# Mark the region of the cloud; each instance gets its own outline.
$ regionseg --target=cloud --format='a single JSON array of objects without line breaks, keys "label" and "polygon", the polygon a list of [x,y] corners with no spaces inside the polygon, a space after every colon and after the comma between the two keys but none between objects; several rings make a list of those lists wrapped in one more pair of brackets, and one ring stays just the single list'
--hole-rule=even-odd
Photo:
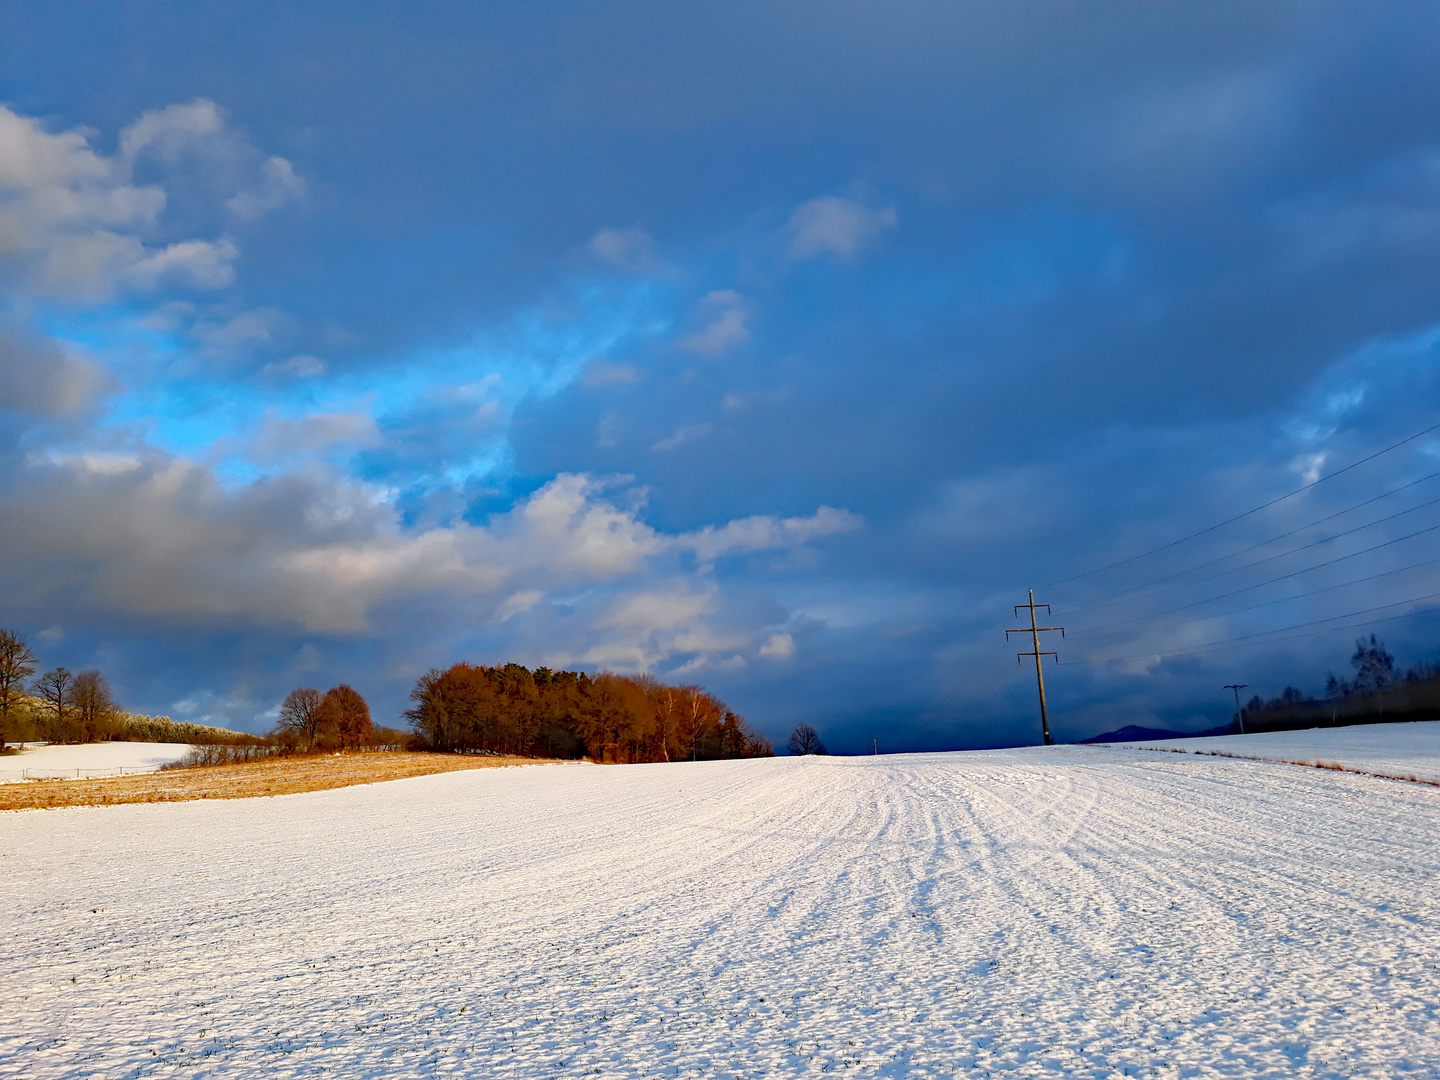
[{"label": "cloud", "polygon": [[762,644],[759,649],[760,656],[778,660],[784,660],[793,657],[795,650],[794,637],[788,633],[776,633],[769,636]]},{"label": "cloud", "polygon": [[265,307],[242,312],[222,321],[207,320],[197,321],[190,329],[191,336],[201,342],[207,352],[218,355],[225,355],[250,346],[273,344],[276,338],[293,325],[294,319],[275,308]]},{"label": "cloud", "polygon": [[40,417],[63,417],[83,412],[95,404],[104,392],[113,389],[114,383],[106,371],[89,357],[61,343],[8,332],[0,327],[0,410],[11,410]]},{"label": "cloud", "polygon": [[0,105],[0,185],[11,191],[29,191],[78,186],[87,183],[102,183],[111,179],[114,166],[89,149],[87,132],[81,129],[51,135],[32,119],[21,117],[8,108]]},{"label": "cloud", "polygon": [[[110,157],[90,147],[92,132],[80,128],[54,133],[35,120],[0,105],[0,254],[11,254],[25,284],[38,294],[70,299],[107,299],[120,290],[151,291],[168,284],[209,289],[222,288],[234,283],[238,246],[230,237],[163,238],[162,217],[177,191],[190,203],[225,205],[237,219],[250,220],[303,194],[304,184],[287,160],[277,157],[262,158],[243,136],[228,128],[216,104],[202,100],[147,112],[121,132],[118,152]],[[137,184],[133,178],[141,161],[164,171],[164,182]],[[191,160],[203,166],[201,175],[189,168]]]},{"label": "cloud", "polygon": [[1099,154],[1099,164],[1110,172],[1110,181],[1124,188],[1144,190],[1146,197],[1178,201],[1192,198],[1210,188],[1230,170],[1248,167],[1264,154],[1266,141],[1273,144],[1293,109],[1294,75],[1263,67],[1255,70],[1214,72],[1177,80],[1173,85],[1149,85],[1121,95],[1110,108],[1098,130],[1090,124],[1077,124],[1074,131],[1079,154]]},{"label": "cloud", "polygon": [[232,284],[235,278],[234,262],[240,253],[230,240],[209,241],[196,239],[174,243],[134,261],[124,272],[126,278],[150,289],[165,281],[194,285],[205,288],[218,288]]},{"label": "cloud", "polygon": [[732,521],[721,527],[707,526],[700,530],[682,535],[676,542],[680,548],[691,551],[701,560],[708,561],[722,556],[793,547],[821,538],[855,531],[863,527],[863,518],[847,510],[821,506],[812,516],[781,518],[762,515]]},{"label": "cloud", "polygon": [[190,103],[176,104],[145,112],[141,117],[123,130],[120,137],[120,158],[129,166],[142,154],[148,151],[172,163],[185,151],[197,145],[212,144],[225,130],[224,120],[217,104],[206,99],[197,99]]},{"label": "cloud", "polygon": [[669,436],[654,443],[650,449],[658,451],[667,451],[708,435],[713,429],[713,424],[707,422],[698,424],[685,426],[679,428]]},{"label": "cloud", "polygon": [[[505,622],[557,590],[579,590],[581,618],[563,624],[575,655],[648,669],[675,655],[732,654],[751,646],[756,632],[730,614],[728,629],[709,625],[725,605],[714,581],[681,572],[674,556],[686,550],[714,554],[795,546],[851,527],[844,512],[823,508],[813,518],[748,519],[692,533],[662,534],[639,518],[644,491],[622,489],[628,508],[606,494],[622,482],[564,473],[486,523],[407,528],[392,508],[355,484],[291,473],[227,492],[207,468],[146,451],[128,455],[82,454],[33,462],[8,479],[0,508],[0,532],[8,541],[0,582],[13,611],[90,624],[117,618],[176,627],[269,627],[339,636],[373,634],[378,610],[432,610],[451,624]],[[375,437],[368,418],[333,414],[294,421],[271,418],[256,438],[258,449],[280,457]]]},{"label": "cloud", "polygon": [[295,174],[292,164],[284,158],[273,156],[266,160],[261,169],[261,185],[258,190],[243,192],[232,197],[224,204],[237,217],[247,220],[254,220],[292,200],[297,200],[305,194],[306,186],[305,181]]},{"label": "cloud", "polygon": [[627,596],[616,604],[600,621],[601,625],[627,631],[641,631],[647,634],[663,630],[673,630],[693,624],[698,617],[713,609],[714,595],[707,593],[699,593],[676,589],[663,592],[648,592]]},{"label": "cloud", "polygon": [[703,298],[699,305],[700,313],[709,320],[700,331],[682,338],[679,343],[682,348],[704,355],[717,356],[750,338],[751,334],[747,325],[748,305],[742,296],[733,290],[725,289],[713,291]]},{"label": "cloud", "polygon": [[515,592],[503,601],[497,609],[493,619],[497,623],[506,621],[516,615],[528,611],[544,597],[544,593],[537,589],[526,589]]},{"label": "cloud", "polygon": [[325,362],[319,358],[308,354],[300,354],[283,361],[275,362],[264,365],[260,372],[263,376],[300,379],[322,376],[327,370]]},{"label": "cloud", "polygon": [[887,230],[895,228],[898,222],[896,211],[891,207],[875,210],[853,201],[833,196],[826,196],[811,200],[794,210],[786,227],[789,243],[789,254],[792,259],[804,260],[828,253],[843,261],[853,261],[860,251]]},{"label": "cloud", "polygon": [[[701,26],[690,13],[561,35],[555,64],[526,63],[532,44],[503,11],[468,17],[497,63],[465,68],[467,49],[395,51],[382,28],[346,27],[397,61],[379,70],[314,19],[290,38],[201,41],[194,62],[225,71],[240,50],[268,74],[264,91],[154,110],[118,134],[95,108],[55,122],[0,112],[0,272],[24,351],[47,330],[72,336],[0,391],[14,405],[0,419],[0,453],[49,461],[54,502],[0,473],[0,513],[26,518],[0,536],[7,616],[134,651],[115,675],[142,681],[163,656],[187,698],[272,648],[280,671],[313,623],[356,638],[319,645],[327,667],[362,674],[398,702],[394,683],[446,660],[565,657],[697,671],[765,722],[882,711],[910,738],[910,715],[933,710],[936,744],[1029,735],[1030,701],[1004,698],[1002,626],[1023,590],[1169,542],[1298,483],[1296,467],[1323,453],[1327,472],[1424,426],[1436,409],[1435,344],[1354,374],[1368,396],[1341,414],[1295,403],[1344,386],[1326,374],[1339,356],[1440,322],[1439,99],[1421,72],[1433,69],[1437,27],[1362,10],[1262,3],[1243,25],[1184,0],[1157,20],[1135,9],[845,8],[820,35],[781,6]],[[85,87],[134,84],[141,99],[163,104],[167,40],[141,20],[120,58],[95,22],[41,39],[0,34],[0,59],[19,73],[15,101],[94,102]],[[1200,717],[1240,651],[1183,666],[1165,659],[1149,688],[1076,666],[1056,672],[1056,717],[1081,716],[1084,699],[1151,725]],[[453,90],[450,109],[482,118],[502,96],[526,124],[486,124],[469,140],[417,137],[437,77]],[[630,596],[710,596],[707,610],[671,630],[599,625]],[[777,523],[825,504],[864,512],[864,529],[752,554],[748,545],[797,539]],[[1407,448],[1296,500],[1326,513],[1411,477],[1385,468]],[[1309,668],[1349,654],[1304,641],[1291,674],[1270,650],[1245,650],[1246,681],[1319,687]],[[360,427],[300,448],[265,417],[271,403],[283,414],[373,415],[380,438]],[[297,231],[251,232],[252,215],[291,205],[323,176],[334,190]],[[997,675],[947,671],[937,656],[952,643],[998,650]],[[95,424],[56,423],[102,400],[86,365],[111,365],[122,391]],[[1066,625],[1119,576],[1043,593]],[[244,250],[193,272],[164,251],[190,239]],[[235,457],[192,475],[143,438],[203,456],[224,437]],[[289,331],[236,317],[284,295],[307,315]],[[1356,587],[1352,610],[1428,591],[1398,577]],[[450,388],[504,374],[490,421]],[[327,101],[312,130],[275,116],[275,99]],[[779,629],[793,634],[804,673],[761,651]],[[188,290],[241,277],[251,299],[203,300]],[[243,456],[263,430],[273,457],[253,484]],[[1235,525],[1236,546],[1265,539],[1257,519],[1283,516],[1284,507]],[[506,312],[541,309],[543,333],[515,332]],[[285,132],[286,146],[252,146],[241,125]],[[548,506],[560,521],[548,539],[524,515]],[[140,642],[147,626],[182,627],[168,645]],[[144,304],[167,309],[174,326],[140,325]],[[222,347],[256,354],[252,364],[209,363]],[[558,476],[588,476],[597,487],[545,489]],[[744,680],[717,666],[736,654],[751,660]],[[971,683],[953,709],[934,688]],[[638,474],[634,486],[595,479],[614,470]],[[1227,553],[1202,536],[1194,561]],[[979,709],[994,732],[955,721]],[[324,53],[322,86],[302,58]],[[625,310],[602,334],[596,312]],[[495,623],[531,592],[545,597]],[[1416,631],[1413,657],[1436,640]]]},{"label": "cloud", "polygon": [[268,416],[248,442],[247,455],[252,461],[272,464],[327,452],[339,448],[352,452],[361,448],[379,445],[384,441],[374,419],[366,414],[353,413],[314,413],[296,418]]},{"label": "cloud", "polygon": [[660,268],[652,239],[645,231],[635,228],[605,228],[596,233],[586,245],[589,252],[596,257],[616,267],[636,272],[652,271]]}]

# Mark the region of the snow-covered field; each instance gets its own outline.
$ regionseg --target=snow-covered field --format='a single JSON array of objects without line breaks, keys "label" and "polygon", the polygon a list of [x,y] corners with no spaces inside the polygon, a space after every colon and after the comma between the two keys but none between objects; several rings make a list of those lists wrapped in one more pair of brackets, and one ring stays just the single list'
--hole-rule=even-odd
[{"label": "snow-covered field", "polygon": [[833,1073],[893,1077],[1440,1077],[1440,788],[1293,766],[1092,746],[1017,751],[613,767],[548,766],[463,772],[281,798],[0,813],[0,1074],[27,1078],[183,1076],[502,1077],[766,1077]]},{"label": "snow-covered field", "polygon": [[1338,764],[1342,767],[1384,774],[1410,776],[1440,782],[1440,722],[1418,722],[1282,732],[1131,743],[1123,745],[1164,750],[1181,750],[1194,753],[1218,753],[1272,760]]},{"label": "snow-covered field", "polygon": [[108,742],[77,745],[30,744],[20,754],[0,756],[0,783],[19,781],[28,773],[33,776],[39,774],[68,778],[101,777],[155,770],[166,764],[183,758],[189,750],[189,745],[168,743],[124,742]]}]

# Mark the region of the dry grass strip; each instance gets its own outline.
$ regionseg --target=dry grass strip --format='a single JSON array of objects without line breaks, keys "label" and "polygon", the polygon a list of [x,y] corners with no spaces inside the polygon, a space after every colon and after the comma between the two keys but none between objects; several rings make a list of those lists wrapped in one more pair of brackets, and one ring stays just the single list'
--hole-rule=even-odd
[{"label": "dry grass strip", "polygon": [[0,810],[29,809],[208,799],[232,799],[297,793],[373,783],[441,772],[537,763],[536,759],[453,754],[405,752],[382,752],[325,756],[280,758],[246,763],[165,770],[157,773],[89,780],[38,781],[0,785]]},{"label": "dry grass strip", "polygon": [[1343,765],[1337,762],[1320,760],[1312,761],[1270,758],[1219,751],[1162,747],[1125,746],[1124,749],[1131,749],[1226,758],[1276,764],[1286,764],[1347,773],[1381,779],[1402,781],[1440,787],[1440,781],[1412,774],[1379,772]]}]

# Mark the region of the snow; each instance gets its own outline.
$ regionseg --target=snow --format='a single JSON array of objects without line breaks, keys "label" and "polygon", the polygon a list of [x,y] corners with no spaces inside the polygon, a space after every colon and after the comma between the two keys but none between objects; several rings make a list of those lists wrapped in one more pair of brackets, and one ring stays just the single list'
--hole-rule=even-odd
[{"label": "snow", "polygon": [[1413,777],[1440,782],[1440,722],[1431,721],[1225,736],[1130,743],[1124,745],[1152,749],[1235,755],[1239,757],[1320,764],[1337,764],[1345,768],[1387,775]]},{"label": "snow", "polygon": [[33,1078],[186,1076],[505,1077],[788,1077],[832,1072],[871,1077],[1440,1077],[1440,788],[1296,766],[1105,747],[1056,747],[1014,751],[631,766],[486,769],[276,798],[0,813],[0,1075]]},{"label": "snow", "polygon": [[106,742],[76,745],[27,744],[27,748],[15,755],[0,755],[0,783],[21,781],[27,772],[33,777],[37,774],[67,778],[104,777],[139,772],[155,771],[164,765],[183,758],[190,749],[186,744],[135,742]]}]

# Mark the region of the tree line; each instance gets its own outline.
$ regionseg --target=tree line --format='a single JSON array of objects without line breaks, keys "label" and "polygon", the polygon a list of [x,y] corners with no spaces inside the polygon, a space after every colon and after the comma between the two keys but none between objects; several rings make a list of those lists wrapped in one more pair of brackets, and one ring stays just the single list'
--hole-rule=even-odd
[{"label": "tree line", "polygon": [[38,668],[37,656],[18,632],[0,629],[0,750],[8,742],[40,737],[53,742],[90,742],[112,737],[120,729],[116,719],[122,715],[103,675],[96,669],[73,673],[63,666],[44,672],[27,684]]},{"label": "tree line", "polygon": [[1287,686],[1279,695],[1266,701],[1256,694],[1241,710],[1245,731],[1265,731],[1398,720],[1434,719],[1440,716],[1440,667],[1425,661],[1402,671],[1397,669],[1395,659],[1375,633],[1358,639],[1350,661],[1354,676],[1348,680],[1330,674],[1322,697],[1310,697],[1294,686]]},{"label": "tree line", "polygon": [[[697,685],[667,686],[651,676],[530,669],[515,663],[492,666],[461,663],[421,675],[409,698],[408,732],[374,724],[365,697],[346,683],[322,692],[312,687],[295,688],[281,703],[273,730],[265,737],[173,722],[167,718],[133,717],[119,710],[102,673],[93,669],[76,674],[61,666],[35,676],[40,664],[20,634],[0,630],[0,742],[40,738],[53,742],[86,742],[114,738],[147,738],[211,746],[213,760],[244,760],[281,754],[345,751],[366,748],[409,748],[632,763],[772,756],[773,745],[717,697]],[[825,753],[814,730],[802,724],[790,741],[792,753]]]},{"label": "tree line", "polygon": [[610,764],[772,756],[772,745],[718,698],[696,685],[669,686],[650,676],[529,669],[514,662],[495,667],[460,663],[444,670],[434,669],[421,676],[410,696],[412,706],[404,713],[421,745],[436,750],[498,753],[532,757],[588,758]]}]

